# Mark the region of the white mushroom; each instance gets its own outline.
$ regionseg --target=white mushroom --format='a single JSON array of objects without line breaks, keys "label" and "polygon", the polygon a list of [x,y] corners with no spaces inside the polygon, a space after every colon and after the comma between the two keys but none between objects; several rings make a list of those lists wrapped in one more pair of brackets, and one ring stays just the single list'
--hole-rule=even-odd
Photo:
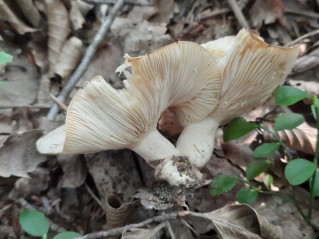
[{"label": "white mushroom", "polygon": [[[156,126],[163,111],[170,106],[174,108],[179,119],[184,125],[198,121],[208,116],[212,108],[217,102],[219,95],[221,83],[216,61],[207,50],[198,44],[187,42],[179,42],[161,48],[144,56],[136,58],[126,57],[126,62],[122,68],[127,77],[127,81],[123,90],[116,91],[99,76],[88,82],[86,82],[73,98],[68,108],[65,128],[66,136],[61,136],[63,129],[59,128],[38,140],[37,145],[39,152],[47,154],[54,153],[60,153],[67,154],[96,152],[111,149],[130,148],[140,155],[148,162],[180,155],[175,146],[157,131]],[[166,180],[172,185],[186,184],[194,179],[179,172],[175,163],[171,161],[162,166],[160,177]],[[54,136],[60,136],[59,147],[57,147]],[[132,74],[125,70],[126,66],[131,66]]]},{"label": "white mushroom", "polygon": [[268,45],[254,31],[241,30],[236,37],[227,37],[201,45],[209,51],[213,57],[218,59],[218,69],[222,78],[222,83],[217,105],[216,107],[212,107],[212,110],[208,117],[201,121],[186,126],[179,137],[176,146],[181,155],[188,157],[190,162],[198,167],[204,166],[210,158],[214,147],[214,136],[216,131],[220,124],[225,124],[233,118],[248,112],[255,106],[267,97],[269,97],[275,88],[284,81],[298,55],[299,50],[297,46],[286,48]]}]

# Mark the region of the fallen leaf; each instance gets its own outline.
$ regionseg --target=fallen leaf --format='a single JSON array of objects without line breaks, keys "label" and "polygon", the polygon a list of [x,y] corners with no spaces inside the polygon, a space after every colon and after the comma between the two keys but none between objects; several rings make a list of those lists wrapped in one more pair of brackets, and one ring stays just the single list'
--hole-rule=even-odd
[{"label": "fallen leaf", "polygon": [[16,12],[11,9],[4,0],[0,0],[0,19],[7,21],[13,26],[18,33],[23,34],[27,32],[32,32],[37,30],[31,27],[30,27],[18,17]]},{"label": "fallen leaf", "polygon": [[259,27],[263,25],[264,24],[269,24],[274,23],[277,19],[282,17],[283,13],[284,7],[282,0],[256,0],[254,4],[251,8],[249,12],[252,20],[253,26],[257,26]]},{"label": "fallen leaf", "polygon": [[203,213],[189,212],[189,215],[202,218],[207,219],[211,221],[215,228],[220,234],[222,238],[229,239],[239,239],[237,238],[246,239],[281,239],[285,238],[279,227],[276,226],[269,223],[267,219],[263,216],[259,214],[251,207],[247,205],[228,205],[213,212]]},{"label": "fallen leaf", "polygon": [[28,178],[29,177],[28,173],[36,169],[37,165],[45,160],[46,156],[38,153],[35,147],[35,142],[42,134],[41,130],[31,130],[19,135],[13,135],[8,138],[0,150],[0,165],[1,163],[0,172],[0,176],[5,177],[15,176]]},{"label": "fallen leaf", "polygon": [[81,29],[83,24],[84,24],[85,20],[84,16],[83,16],[79,6],[79,2],[77,1],[72,1],[70,2],[71,6],[70,11],[70,15],[69,15],[72,27],[73,30],[77,30]]},{"label": "fallen leaf", "polygon": [[39,27],[41,22],[42,22],[42,18],[38,10],[35,6],[32,0],[16,0],[16,2],[19,7],[23,13],[24,17],[26,17],[33,27]]},{"label": "fallen leaf", "polygon": [[82,54],[82,46],[83,46],[82,42],[79,38],[72,36],[74,37],[72,37],[66,41],[62,49],[59,57],[58,62],[55,66],[55,73],[62,77],[63,81],[65,84],[71,74],[78,64],[81,58]]},{"label": "fallen leaf", "polygon": [[55,65],[58,61],[60,54],[62,48],[68,36],[70,31],[69,16],[67,11],[63,3],[59,0],[46,0],[45,3],[46,3],[48,23],[48,41],[50,68],[50,72],[54,72]]}]

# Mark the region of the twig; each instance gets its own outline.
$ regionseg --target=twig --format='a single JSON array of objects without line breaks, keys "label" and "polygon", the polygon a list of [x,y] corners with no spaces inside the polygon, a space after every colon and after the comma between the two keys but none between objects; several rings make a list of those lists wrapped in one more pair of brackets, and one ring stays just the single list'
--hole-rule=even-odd
[{"label": "twig", "polygon": [[96,196],[86,183],[85,182],[85,187],[86,189],[92,197],[99,205],[103,210],[104,212],[105,210],[105,206],[103,206],[103,204]]},{"label": "twig", "polygon": [[319,19],[319,14],[311,12],[300,11],[296,11],[291,9],[287,9],[286,8],[285,13],[288,14],[298,15],[311,18]]},{"label": "twig", "polygon": [[[114,6],[108,16],[105,17],[99,29],[92,42],[89,46],[83,58],[77,68],[64,87],[57,98],[61,102],[65,102],[65,101],[73,89],[80,78],[87,68],[96,51],[99,44],[102,40],[109,29],[115,18],[115,17],[125,1],[123,0],[119,0]],[[53,120],[56,116],[58,112],[58,107],[55,103],[51,108],[47,116],[49,120]]]},{"label": "twig", "polygon": [[[85,2],[89,4],[99,5],[104,4],[113,4],[117,3],[117,0],[82,0]],[[125,0],[125,4],[141,6],[151,6],[155,4],[152,3],[143,2],[145,3],[141,2],[143,3],[141,3],[136,0]]]},{"label": "twig", "polygon": [[79,239],[94,239],[108,237],[120,236],[125,231],[129,231],[132,229],[136,228],[140,228],[152,223],[157,222],[163,222],[169,220],[176,219],[180,217],[186,216],[188,213],[183,211],[179,212],[174,212],[150,218],[142,222],[121,227],[112,229],[107,231],[102,231],[94,233],[91,233],[81,237],[76,238]]},{"label": "twig", "polygon": [[50,96],[55,103],[62,109],[66,112],[67,110],[67,106],[53,95],[54,94],[50,94]]},{"label": "twig", "polygon": [[296,44],[300,41],[308,37],[313,36],[319,34],[319,30],[317,30],[319,29],[315,30],[306,34],[305,34],[290,42],[284,45],[286,47],[292,46]]},{"label": "twig", "polygon": [[3,105],[5,106],[0,106],[0,109],[4,109],[17,108],[23,108],[38,109],[48,109],[51,107],[47,105]]},{"label": "twig", "polygon": [[221,9],[215,10],[206,14],[203,14],[198,17],[197,20],[204,20],[206,19],[215,17],[219,15],[226,14],[231,12],[231,9],[227,8],[223,8]]},{"label": "twig", "polygon": [[230,6],[231,7],[234,14],[238,21],[241,26],[242,27],[248,29],[250,29],[250,27],[247,21],[238,5],[236,1],[237,0],[228,0],[228,2]]}]

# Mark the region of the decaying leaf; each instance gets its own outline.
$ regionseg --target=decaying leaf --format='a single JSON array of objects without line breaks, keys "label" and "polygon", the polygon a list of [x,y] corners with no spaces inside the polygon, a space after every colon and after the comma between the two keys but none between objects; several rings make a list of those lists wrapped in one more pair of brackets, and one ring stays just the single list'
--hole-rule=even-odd
[{"label": "decaying leaf", "polygon": [[189,212],[189,215],[193,216],[207,219],[211,221],[215,228],[220,234],[222,238],[227,239],[239,239],[237,238],[246,239],[283,239],[285,238],[279,227],[273,225],[269,223],[267,219],[263,216],[257,213],[254,209],[247,205],[228,205],[218,210],[206,213]]},{"label": "decaying leaf", "polygon": [[298,73],[306,71],[318,66],[319,62],[319,48],[316,49],[310,53],[303,56],[297,59],[294,64],[292,71],[294,73]]},{"label": "decaying leaf", "polygon": [[73,155],[69,156],[65,155],[60,155],[57,159],[59,163],[62,167],[63,172],[62,187],[63,188],[76,188],[80,186],[84,183],[87,176],[87,171],[88,171],[86,166],[85,159],[80,155]]},{"label": "decaying leaf", "polygon": [[117,197],[113,194],[112,194],[107,197],[105,207],[105,211],[107,220],[106,227],[110,229],[113,228],[122,226],[129,222],[135,210],[135,206],[136,204],[134,202],[122,203],[122,201]]},{"label": "decaying leaf", "polygon": [[40,23],[41,23],[42,19],[37,9],[34,5],[32,0],[16,0],[16,2],[19,7],[23,13],[24,15],[28,20],[34,27],[39,27]]},{"label": "decaying leaf", "polygon": [[40,163],[46,159],[46,156],[38,153],[35,147],[35,142],[42,134],[41,130],[32,130],[19,135],[13,135],[8,138],[0,150],[0,176],[5,177],[13,176],[24,177],[29,177],[27,173],[34,170],[37,166]]},{"label": "decaying leaf", "polygon": [[78,3],[78,1],[71,1],[70,4],[71,4],[70,13],[70,19],[72,27],[73,30],[77,30],[82,28],[83,22],[84,24],[85,20],[80,10]]},{"label": "decaying leaf", "polygon": [[131,229],[129,232],[125,231],[123,233],[121,239],[158,239],[162,238],[160,232],[166,225],[166,223],[164,222],[162,223],[161,223],[155,227],[149,229],[145,229],[139,228]]},{"label": "decaying leaf", "polygon": [[35,31],[35,29],[25,24],[17,15],[7,4],[4,0],[0,0],[0,19],[7,21],[13,26],[18,33],[23,34],[27,32],[31,32]]},{"label": "decaying leaf", "polygon": [[68,79],[72,72],[76,67],[79,61],[82,54],[82,42],[79,38],[75,37],[71,37],[70,39],[66,41],[63,47],[59,57],[58,62],[55,66],[55,73],[59,75],[63,78],[64,82]]},{"label": "decaying leaf", "polygon": [[69,18],[68,13],[63,3],[59,0],[46,0],[45,3],[46,3],[48,23],[48,34],[49,38],[48,39],[49,57],[50,65],[50,72],[53,72],[55,68],[55,65],[58,61],[60,54],[60,52],[68,36],[70,31]]},{"label": "decaying leaf", "polygon": [[[315,151],[316,145],[317,130],[306,123],[304,123],[294,129],[290,130],[282,130],[278,132],[279,135],[281,139],[289,148],[294,149],[300,151],[304,153],[311,154],[313,155]],[[276,140],[272,136],[265,132],[263,133],[264,137],[266,141],[272,141]]]},{"label": "decaying leaf", "polygon": [[282,0],[256,0],[254,4],[250,10],[251,19],[252,19],[253,26],[261,26],[264,24],[269,24],[275,22],[278,18],[282,17],[284,6],[282,2]]}]

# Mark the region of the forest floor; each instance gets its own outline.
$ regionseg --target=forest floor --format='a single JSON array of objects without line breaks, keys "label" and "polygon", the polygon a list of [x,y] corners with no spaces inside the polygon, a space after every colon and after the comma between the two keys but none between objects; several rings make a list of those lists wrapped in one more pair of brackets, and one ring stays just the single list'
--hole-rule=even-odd
[{"label": "forest floor", "polygon": [[[319,1],[311,0],[266,0],[225,0],[221,1],[211,0],[139,0],[127,1],[116,11],[114,20],[110,20],[110,13],[118,1],[108,0],[70,0],[22,1],[0,1],[0,16],[1,50],[13,56],[13,61],[0,66],[0,122],[0,238],[33,238],[25,232],[19,222],[19,214],[26,209],[38,210],[45,214],[50,223],[49,238],[63,231],[74,231],[84,235],[101,232],[86,238],[195,238],[314,238],[319,227],[319,198],[313,203],[312,224],[300,215],[300,211],[284,197],[292,198],[291,187],[284,176],[284,168],[287,163],[284,153],[280,150],[273,155],[274,164],[266,174],[272,175],[273,181],[270,186],[270,192],[280,192],[283,197],[262,194],[249,206],[238,204],[236,194],[245,184],[239,184],[229,191],[219,196],[212,196],[210,183],[189,192],[177,192],[164,182],[159,182],[154,176],[154,170],[139,155],[127,149],[113,150],[92,154],[47,156],[38,153],[35,143],[39,137],[64,123],[67,114],[62,108],[67,106],[71,99],[82,84],[97,75],[102,75],[106,81],[116,89],[124,88],[123,77],[115,74],[116,68],[124,62],[123,55],[140,56],[160,47],[178,41],[192,41],[200,44],[226,36],[236,35],[241,28],[254,29],[269,44],[288,47],[299,44],[300,54],[285,82],[318,97],[319,93]],[[295,112],[303,115],[306,121],[295,129],[285,131],[280,137],[290,147],[290,154],[297,158],[313,159],[316,149],[317,132],[309,101],[305,100],[288,107],[277,107],[270,95],[268,100],[244,116],[247,121],[263,119],[271,126],[278,114],[285,112]],[[223,128],[219,128],[216,135],[214,152],[210,160],[201,170],[210,181],[220,175],[234,175],[244,178],[247,165],[254,160],[253,151],[260,143],[268,140],[257,130],[240,139],[227,142],[223,142]],[[56,115],[48,117],[49,111],[55,101],[50,95],[57,96],[68,86],[69,79],[73,77],[76,68],[85,72],[74,85]],[[99,30],[105,21],[111,21],[110,29],[98,44],[96,51],[90,47]],[[293,186],[294,198],[304,203],[309,197],[308,185]],[[263,172],[253,182],[256,187],[262,187],[267,175]],[[237,220],[247,227],[242,232],[228,223]],[[166,135],[174,143],[178,135]],[[79,66],[83,59],[88,60],[86,65]],[[277,234],[277,226],[283,234]],[[92,52],[92,60],[87,57]]]}]

